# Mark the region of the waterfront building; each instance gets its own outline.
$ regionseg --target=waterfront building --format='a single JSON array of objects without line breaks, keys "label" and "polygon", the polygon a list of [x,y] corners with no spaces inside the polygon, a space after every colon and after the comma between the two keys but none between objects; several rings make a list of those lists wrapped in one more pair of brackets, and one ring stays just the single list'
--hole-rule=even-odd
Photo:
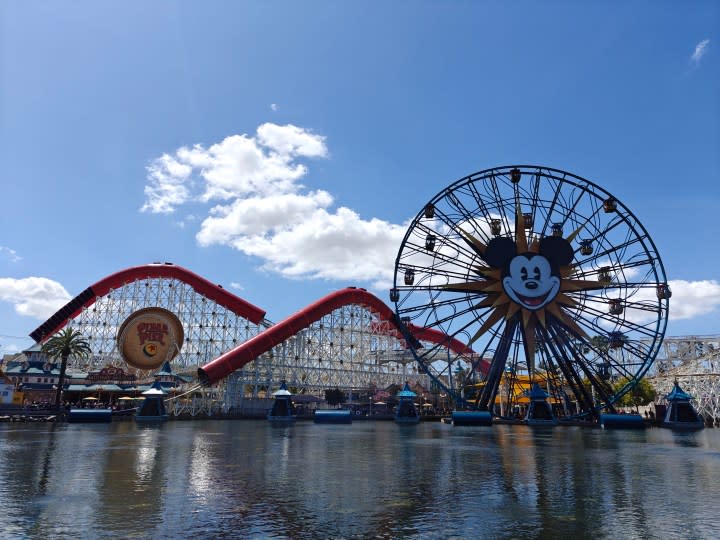
[{"label": "waterfront building", "polygon": [[165,393],[157,380],[150,388],[141,393],[145,397],[139,407],[135,417],[136,421],[141,422],[161,422],[167,420],[168,414],[165,407],[164,400]]},{"label": "waterfront building", "polygon": [[15,387],[12,381],[0,371],[0,405],[8,405],[13,404],[13,402]]},{"label": "waterfront building", "polygon": [[5,375],[12,383],[15,391],[22,394],[22,402],[29,404],[49,405],[54,401],[60,370],[59,364],[51,362],[41,350],[40,344],[35,344],[34,346],[15,356],[6,363]]}]

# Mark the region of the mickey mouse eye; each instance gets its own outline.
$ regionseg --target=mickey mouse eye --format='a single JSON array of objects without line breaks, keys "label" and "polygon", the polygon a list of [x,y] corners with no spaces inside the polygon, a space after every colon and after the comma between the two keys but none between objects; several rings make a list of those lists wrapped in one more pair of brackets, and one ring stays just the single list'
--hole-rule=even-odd
[{"label": "mickey mouse eye", "polygon": [[535,266],[534,269],[534,278],[535,280],[539,280],[541,276],[541,273],[539,267]]},{"label": "mickey mouse eye", "polygon": [[521,271],[521,279],[524,281],[528,279],[528,273],[526,268],[522,266]]}]

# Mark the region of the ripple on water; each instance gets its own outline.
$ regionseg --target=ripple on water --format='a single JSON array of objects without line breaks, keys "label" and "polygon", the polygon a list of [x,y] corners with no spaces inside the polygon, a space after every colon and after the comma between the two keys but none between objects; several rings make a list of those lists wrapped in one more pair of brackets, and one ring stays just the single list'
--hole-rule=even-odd
[{"label": "ripple on water", "polygon": [[79,530],[107,538],[184,537],[273,538],[478,538],[663,537],[677,535],[696,538],[713,538],[720,481],[720,437],[715,429],[685,437],[658,429],[641,433],[574,428],[537,430],[516,426],[463,428],[427,423],[401,430],[392,422],[361,422],[348,426],[322,426],[301,422],[289,429],[274,430],[263,421],[172,422],[143,430],[130,423],[102,426],[80,425],[51,430],[46,426],[0,427],[0,498],[3,502],[5,533],[18,537],[63,537]]}]

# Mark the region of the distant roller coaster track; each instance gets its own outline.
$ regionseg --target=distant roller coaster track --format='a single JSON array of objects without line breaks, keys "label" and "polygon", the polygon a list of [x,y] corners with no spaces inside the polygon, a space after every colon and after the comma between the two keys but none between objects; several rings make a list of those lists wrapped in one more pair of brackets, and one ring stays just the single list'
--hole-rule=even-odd
[{"label": "distant roller coaster track", "polygon": [[[352,304],[361,305],[376,313],[380,319],[391,322],[395,325],[395,334],[400,337],[400,326],[393,311],[379,299],[364,289],[349,287],[330,294],[317,301],[244,343],[222,355],[198,370],[199,379],[205,384],[211,384],[225,377],[237,369],[242,367],[255,358],[337,308]],[[472,354],[472,350],[459,341],[451,338],[439,331],[410,325],[409,329],[415,339],[446,345],[454,353]]]},{"label": "distant roller coaster track", "polygon": [[[384,331],[400,340],[404,339],[401,325],[392,309],[374,295],[362,288],[348,287],[332,293],[307,306],[279,323],[270,326],[257,335],[222,354],[199,368],[198,373],[201,382],[207,385],[216,383],[334,310],[349,305],[359,305],[376,314],[379,320],[390,323]],[[163,278],[179,280],[190,286],[198,293],[255,324],[261,323],[265,317],[265,311],[231,293],[220,286],[180,266],[170,263],[155,263],[124,269],[100,280],[86,289],[70,301],[30,334],[35,341],[42,342],[63,328],[83,310],[95,303],[98,297],[104,296],[119,288],[139,280]],[[410,324],[405,326],[409,338],[443,345],[456,354],[473,354],[473,350],[460,341],[434,329],[423,328]],[[484,360],[479,368],[486,368]]]}]

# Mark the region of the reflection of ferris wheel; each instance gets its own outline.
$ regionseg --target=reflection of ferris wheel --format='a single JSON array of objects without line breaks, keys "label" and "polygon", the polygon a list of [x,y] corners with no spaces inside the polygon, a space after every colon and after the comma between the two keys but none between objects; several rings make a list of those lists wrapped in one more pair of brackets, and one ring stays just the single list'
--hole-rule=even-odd
[{"label": "reflection of ferris wheel", "polygon": [[436,195],[410,225],[398,253],[391,296],[398,316],[409,330],[410,324],[439,330],[468,344],[474,351],[453,355],[441,345],[428,345],[412,339],[408,330],[408,341],[420,367],[458,403],[489,410],[502,417],[514,416],[528,402],[529,389],[537,382],[559,416],[570,417],[597,413],[634,387],[653,362],[660,346],[666,326],[670,293],[662,263],[653,242],[643,226],[628,209],[601,187],[568,172],[537,166],[512,166],[489,169],[463,178]]}]

